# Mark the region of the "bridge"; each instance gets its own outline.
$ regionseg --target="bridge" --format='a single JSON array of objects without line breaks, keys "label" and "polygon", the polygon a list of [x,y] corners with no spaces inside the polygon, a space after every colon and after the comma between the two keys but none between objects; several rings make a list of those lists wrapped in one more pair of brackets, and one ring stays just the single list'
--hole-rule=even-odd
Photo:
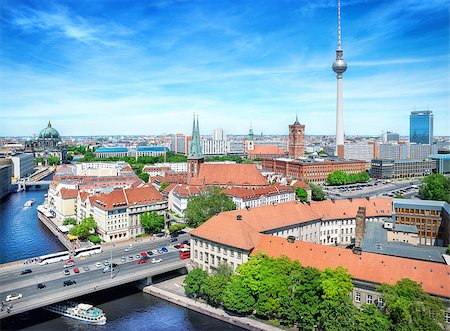
[{"label": "bridge", "polygon": [[[180,260],[178,251],[173,246],[169,247],[167,240],[157,242],[136,244],[133,252],[124,252],[124,247],[113,247],[104,252],[87,257],[75,259],[75,266],[70,268],[70,276],[65,276],[63,272],[65,262],[61,262],[43,266],[36,265],[31,267],[23,264],[9,266],[1,269],[0,280],[0,298],[5,305],[0,313],[0,319],[62,301],[132,282],[139,282],[143,287],[151,284],[153,276],[186,268],[190,264],[190,260]],[[136,255],[143,251],[158,249],[164,245],[169,248],[169,252],[151,256],[163,260],[158,263],[151,264],[151,260],[143,264],[138,264],[138,259]],[[104,264],[105,260],[118,264],[113,273],[109,272],[103,273]],[[6,296],[12,293],[20,293],[23,297],[17,300],[6,302]],[[76,284],[64,287],[63,284],[64,280],[75,280]],[[28,268],[32,269],[32,273],[21,275],[21,271]],[[41,290],[37,288],[38,283],[42,283],[47,286]],[[80,273],[74,273],[73,268],[78,268]],[[96,266],[97,262],[101,263],[101,267]],[[6,309],[11,306],[9,314]],[[127,261],[120,260],[123,256]],[[88,266],[89,270],[84,268]]]},{"label": "bridge", "polygon": [[33,174],[28,178],[25,178],[21,180],[17,181],[18,188],[17,191],[19,192],[25,189],[30,186],[43,185],[49,185],[51,182],[51,180],[42,180],[46,177],[55,171],[55,167],[46,167],[44,168],[39,170]]}]

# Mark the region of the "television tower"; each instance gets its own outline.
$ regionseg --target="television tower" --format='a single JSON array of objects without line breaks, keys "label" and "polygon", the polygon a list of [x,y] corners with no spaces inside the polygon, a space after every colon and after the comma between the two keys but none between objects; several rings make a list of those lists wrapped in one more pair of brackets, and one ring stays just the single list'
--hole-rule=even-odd
[{"label": "television tower", "polygon": [[343,108],[342,85],[343,74],[347,69],[347,64],[343,58],[343,50],[341,47],[341,38],[340,15],[340,0],[338,0],[338,46],[336,52],[336,59],[332,66],[332,70],[336,73],[337,81],[337,97],[336,120],[336,155],[340,158],[344,158],[344,133]]}]

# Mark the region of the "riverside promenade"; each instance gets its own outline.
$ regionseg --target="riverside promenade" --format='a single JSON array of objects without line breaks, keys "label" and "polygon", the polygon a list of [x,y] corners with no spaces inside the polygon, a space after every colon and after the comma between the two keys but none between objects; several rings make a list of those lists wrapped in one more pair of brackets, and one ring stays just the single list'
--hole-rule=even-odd
[{"label": "riverside promenade", "polygon": [[164,300],[206,315],[251,331],[279,331],[283,329],[272,326],[251,318],[231,315],[222,309],[216,308],[202,302],[186,297],[183,286],[183,282],[185,275],[179,277],[145,287],[143,289],[144,292]]}]

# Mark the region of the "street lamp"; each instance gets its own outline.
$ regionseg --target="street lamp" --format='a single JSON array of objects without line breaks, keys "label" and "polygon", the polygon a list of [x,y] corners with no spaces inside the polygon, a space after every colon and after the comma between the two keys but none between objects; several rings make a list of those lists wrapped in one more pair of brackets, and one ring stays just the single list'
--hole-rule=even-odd
[{"label": "street lamp", "polygon": [[113,249],[115,246],[115,244],[112,244],[111,253],[110,262],[111,278],[112,280],[113,276],[113,270],[112,255]]}]

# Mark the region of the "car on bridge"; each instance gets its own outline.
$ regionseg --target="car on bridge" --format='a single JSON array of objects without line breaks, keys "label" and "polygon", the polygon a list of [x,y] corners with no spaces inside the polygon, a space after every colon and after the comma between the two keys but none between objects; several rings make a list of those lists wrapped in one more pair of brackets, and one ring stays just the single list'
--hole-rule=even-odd
[{"label": "car on bridge", "polygon": [[125,252],[128,252],[134,250],[134,247],[130,246],[130,247],[125,248]]},{"label": "car on bridge", "polygon": [[162,247],[160,250],[165,253],[169,252],[168,251],[168,248],[166,247]]},{"label": "car on bridge", "polygon": [[23,295],[19,293],[18,294],[14,293],[11,294],[9,294],[6,298],[6,302],[15,300],[20,299],[24,296]]},{"label": "car on bridge", "polygon": [[30,269],[26,269],[21,271],[21,275],[28,274],[28,273],[32,273],[32,270]]},{"label": "car on bridge", "polygon": [[66,276],[70,275],[70,273],[69,269],[64,269],[64,275]]},{"label": "car on bridge", "polygon": [[47,286],[43,283],[39,283],[38,285],[37,283],[37,289],[42,289],[46,287]]},{"label": "car on bridge", "polygon": [[138,264],[142,264],[147,263],[150,258],[148,255],[144,255],[146,256],[142,256],[138,261]]},{"label": "car on bridge", "polygon": [[75,268],[73,269],[74,273],[80,273],[80,272],[79,268]]},{"label": "car on bridge", "polygon": [[83,268],[86,272],[90,271],[90,270],[89,266],[83,266]]},{"label": "car on bridge", "polygon": [[64,266],[64,268],[68,268],[74,266],[75,264],[73,259],[69,260],[68,260]]},{"label": "car on bridge", "polygon": [[99,262],[98,262],[95,264],[97,268],[103,267],[102,266],[100,262]]},{"label": "car on bridge", "polygon": [[75,280],[65,280],[63,283],[64,288],[65,286],[69,286],[77,283],[76,282]]},{"label": "car on bridge", "polygon": [[162,261],[162,259],[158,258],[159,259],[154,258],[151,260],[151,263],[155,264],[153,263],[158,263]]},{"label": "car on bridge", "polygon": [[109,264],[110,264],[108,260],[106,260],[103,262],[105,266],[109,266]]},{"label": "car on bridge", "polygon": [[121,257],[120,261],[121,259],[121,262],[126,262],[126,260],[127,262],[126,257]]}]

